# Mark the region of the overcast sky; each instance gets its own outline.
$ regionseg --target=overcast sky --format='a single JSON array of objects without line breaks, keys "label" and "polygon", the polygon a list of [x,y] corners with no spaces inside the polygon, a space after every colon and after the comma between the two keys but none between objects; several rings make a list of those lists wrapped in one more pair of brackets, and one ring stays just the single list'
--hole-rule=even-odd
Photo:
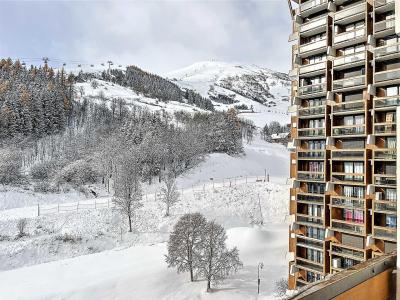
[{"label": "overcast sky", "polygon": [[123,65],[134,64],[153,72],[162,73],[183,67],[195,62],[212,59],[222,61],[255,64],[286,72],[290,69],[290,48],[287,41],[290,30],[290,21],[286,0],[167,0],[115,1],[111,2],[101,1],[50,1],[46,2],[30,1],[5,2],[0,0],[0,57],[22,58],[29,64],[33,58],[49,57],[55,65],[63,60],[70,65],[80,63],[97,64],[110,60]]}]

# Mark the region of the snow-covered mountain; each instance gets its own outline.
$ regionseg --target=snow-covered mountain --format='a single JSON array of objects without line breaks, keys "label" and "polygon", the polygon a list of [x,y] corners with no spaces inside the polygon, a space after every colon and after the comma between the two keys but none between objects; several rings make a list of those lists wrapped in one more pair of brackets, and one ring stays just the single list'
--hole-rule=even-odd
[{"label": "snow-covered mountain", "polygon": [[231,107],[243,107],[242,116],[249,119],[253,120],[257,126],[264,126],[266,122],[277,121],[284,123],[289,123],[289,116],[287,112],[290,83],[288,76],[289,75],[254,65],[241,65],[230,63],[209,61],[195,63],[185,68],[167,73],[165,76],[183,88],[187,88],[192,89],[213,101],[215,108],[219,110],[225,110]]}]

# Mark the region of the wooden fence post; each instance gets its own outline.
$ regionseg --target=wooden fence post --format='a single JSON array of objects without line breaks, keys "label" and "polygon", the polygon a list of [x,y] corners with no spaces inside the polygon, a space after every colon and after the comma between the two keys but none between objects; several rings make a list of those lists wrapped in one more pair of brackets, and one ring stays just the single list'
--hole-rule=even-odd
[{"label": "wooden fence post", "polygon": [[37,213],[39,217],[40,215],[40,206],[38,202],[37,207]]},{"label": "wooden fence post", "polygon": [[59,208],[60,204],[58,202],[58,214],[59,212]]}]

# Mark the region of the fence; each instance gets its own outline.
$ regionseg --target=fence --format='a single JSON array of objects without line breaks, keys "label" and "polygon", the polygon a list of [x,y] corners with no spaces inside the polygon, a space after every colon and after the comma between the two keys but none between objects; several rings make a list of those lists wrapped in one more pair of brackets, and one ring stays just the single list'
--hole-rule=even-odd
[{"label": "fence", "polygon": [[[204,181],[185,189],[179,188],[178,191],[181,197],[183,198],[185,194],[189,193],[195,196],[202,192],[228,187],[232,187],[254,183],[263,182],[270,182],[270,176],[266,174],[262,176],[243,176],[224,178],[217,180],[213,178],[206,182]],[[71,203],[45,204],[46,205],[37,204],[37,216],[61,213],[76,212],[84,210],[94,210],[99,209],[114,208],[114,204],[110,196],[106,198],[80,201]],[[158,201],[162,195],[159,191],[152,193],[147,193],[143,195],[143,201]]]}]

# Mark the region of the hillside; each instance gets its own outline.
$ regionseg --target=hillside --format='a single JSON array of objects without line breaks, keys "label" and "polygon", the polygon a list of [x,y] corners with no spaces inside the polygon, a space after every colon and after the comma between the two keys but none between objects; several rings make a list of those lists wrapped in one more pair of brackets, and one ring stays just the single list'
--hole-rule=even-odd
[{"label": "hillside", "polygon": [[[242,116],[252,120],[256,125],[260,127],[264,126],[266,122],[277,121],[281,123],[289,123],[289,116],[287,112],[290,81],[286,74],[253,65],[238,65],[231,63],[208,61],[210,62],[199,62],[178,70],[167,73],[165,76],[183,88],[187,88],[192,89],[204,97],[209,98],[213,103],[216,110],[226,110],[230,107],[246,107],[250,110],[243,109]],[[250,112],[252,106],[254,113]]]}]

